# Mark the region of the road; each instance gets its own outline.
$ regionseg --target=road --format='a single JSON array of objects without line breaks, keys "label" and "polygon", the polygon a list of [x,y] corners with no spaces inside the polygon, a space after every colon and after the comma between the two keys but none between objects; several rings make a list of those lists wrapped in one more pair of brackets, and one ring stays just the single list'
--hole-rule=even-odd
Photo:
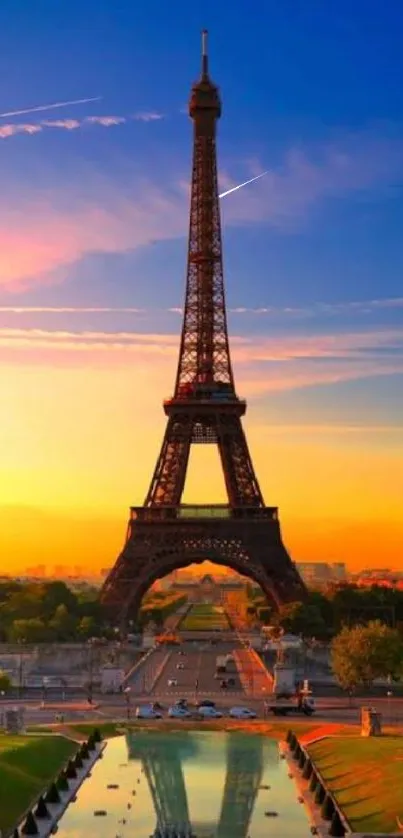
[{"label": "road", "polygon": [[[217,656],[231,653],[234,649],[234,643],[222,643],[213,647],[201,644],[196,647],[189,643],[185,643],[180,647],[181,655],[177,649],[170,652],[166,663],[154,684],[151,694],[155,696],[165,693],[175,698],[179,696],[187,697],[196,694],[202,698],[224,693],[230,697],[243,695],[243,690],[237,672],[223,675],[221,680],[215,678]],[[236,683],[225,690],[220,688],[220,681],[232,677]],[[170,679],[175,679],[178,683],[176,687],[167,687]],[[183,670],[176,668],[182,664],[185,666]]]},{"label": "road", "polygon": [[[55,722],[56,714],[62,713],[66,722],[86,721],[95,725],[107,720],[125,720],[129,717],[133,718],[135,707],[139,704],[144,704],[150,701],[150,696],[133,696],[129,709],[123,695],[99,696],[98,706],[89,707],[85,702],[80,704],[69,701],[54,703],[46,702],[43,708],[38,700],[0,701],[0,716],[7,707],[14,707],[21,704],[25,707],[25,716],[26,724],[46,724]],[[360,707],[370,704],[381,712],[383,725],[397,727],[401,730],[403,725],[403,699],[376,699],[369,702],[357,701],[351,708],[345,699],[320,699],[316,701],[317,708],[316,713],[309,721],[320,726],[324,723],[360,724]],[[263,701],[237,696],[232,696],[223,691],[222,695],[212,695],[217,707],[226,715],[230,707],[235,705],[248,706],[256,712],[259,719],[264,719]],[[152,698],[158,699],[165,709],[180,696],[175,695],[162,684],[160,692]],[[267,719],[272,725],[288,723],[292,728],[293,720],[308,721],[304,716],[275,717],[271,715]],[[194,693],[188,699],[191,705],[195,699]]]}]

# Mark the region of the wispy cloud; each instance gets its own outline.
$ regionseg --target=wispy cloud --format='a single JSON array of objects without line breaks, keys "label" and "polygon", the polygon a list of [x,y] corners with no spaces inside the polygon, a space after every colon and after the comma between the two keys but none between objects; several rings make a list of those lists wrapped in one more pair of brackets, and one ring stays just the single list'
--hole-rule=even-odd
[{"label": "wispy cloud", "polygon": [[102,307],[75,307],[69,306],[63,307],[23,306],[0,306],[0,313],[6,313],[23,314],[30,313],[71,314],[78,314],[99,313],[103,314],[120,313],[138,314],[147,311],[144,309],[129,307],[124,308]]},{"label": "wispy cloud", "polygon": [[[67,119],[49,120],[44,121],[37,125],[39,125],[40,130],[47,127],[52,128],[58,128],[68,130],[74,130],[80,127],[82,123],[82,121],[76,119],[66,118]],[[1,131],[1,125],[0,128]]]},{"label": "wispy cloud", "polygon": [[[295,147],[286,152],[282,165],[270,169],[263,178],[257,181],[251,189],[242,190],[242,195],[237,193],[223,205],[224,214],[232,223],[265,222],[284,231],[295,228],[314,206],[328,197],[334,199],[357,195],[362,196],[381,185],[400,183],[403,172],[403,142],[401,138],[375,136],[371,132],[346,136],[344,140],[309,149]],[[227,191],[238,183],[221,171],[220,184]]]},{"label": "wispy cloud", "polygon": [[70,100],[47,104],[21,109],[8,111],[6,112],[0,113],[0,118],[7,118],[9,117],[47,111],[66,107],[96,102],[101,101],[103,97],[98,96],[96,97],[86,98],[74,100]]},{"label": "wispy cloud", "polygon": [[100,125],[104,127],[110,127],[123,124],[128,121],[126,117],[120,116],[91,116],[83,120],[81,124],[87,123],[88,124]]},{"label": "wispy cloud", "polygon": [[146,122],[151,122],[163,119],[163,114],[151,113],[140,113],[129,116],[103,115],[88,116],[81,119],[74,119],[70,118],[51,120],[45,120],[35,123],[10,123],[0,124],[0,139],[7,139],[14,136],[23,134],[30,135],[34,135],[42,132],[47,129],[60,129],[69,131],[79,129],[91,125],[98,125],[107,128],[125,124],[131,121]]},{"label": "wispy cloud", "polygon": [[43,130],[43,126],[39,123],[35,124],[23,123],[11,123],[0,125],[0,139],[7,139],[16,135],[21,134],[33,135],[39,133]]},{"label": "wispy cloud", "polygon": [[[92,169],[77,182],[68,182],[59,189],[44,189],[23,198],[19,191],[17,207],[12,193],[3,216],[0,209],[0,286],[21,290],[29,284],[52,282],[51,272],[79,260],[90,253],[120,252],[186,235],[188,208],[188,180],[179,175],[163,185],[151,176],[139,176],[137,170],[128,170],[124,190],[115,182],[95,173]],[[294,149],[286,153],[283,164],[247,188],[228,197],[223,203],[224,222],[228,224],[263,223],[285,231],[303,221],[314,207],[327,198],[362,195],[399,179],[403,172],[403,141],[396,139],[378,139],[364,135],[346,139],[339,147],[333,144],[309,153]],[[38,125],[12,126],[0,125],[0,136],[10,136],[14,132],[38,133]],[[58,124],[46,130],[72,130],[89,124],[84,120],[53,120]],[[229,188],[241,180],[232,181],[224,174],[221,182]],[[117,124],[122,117],[107,116],[107,125]],[[261,313],[270,313],[262,308]]]},{"label": "wispy cloud", "polygon": [[279,436],[286,435],[300,436],[301,435],[353,435],[395,433],[403,436],[403,425],[401,424],[352,424],[322,424],[306,423],[284,424],[281,422],[277,424],[266,423],[264,426],[254,426],[254,434],[260,433],[265,436],[274,434]]},{"label": "wispy cloud", "polygon": [[274,317],[283,317],[301,319],[324,316],[336,317],[351,313],[358,315],[364,315],[383,310],[399,310],[403,309],[403,298],[398,297],[396,298],[374,299],[358,301],[349,301],[330,303],[317,302],[305,307],[259,307],[255,308],[243,307],[237,307],[229,310],[234,314],[245,315],[266,315]]},{"label": "wispy cloud", "polygon": [[[334,318],[347,314],[364,315],[384,310],[392,310],[403,311],[403,297],[396,297],[392,298],[375,299],[326,303],[318,302],[305,307],[259,307],[255,308],[243,307],[228,308],[229,312],[236,315],[251,315],[297,319],[313,318],[328,315]],[[23,314],[29,313],[54,314],[118,314],[153,314],[157,312],[163,312],[180,316],[184,313],[180,306],[165,309],[153,308],[148,309],[131,307],[63,306],[59,307],[51,306],[0,306],[0,313]]]},{"label": "wispy cloud", "polygon": [[140,112],[132,115],[131,118],[136,121],[149,122],[158,121],[164,118],[164,114],[157,112]]},{"label": "wispy cloud", "polygon": [[31,284],[52,284],[51,272],[78,261],[88,253],[114,253],[181,236],[186,226],[186,205],[181,190],[165,191],[150,184],[133,181],[126,193],[108,179],[96,175],[86,179],[85,186],[66,182],[63,190],[45,190],[25,199],[11,194],[0,210],[0,285],[5,289],[22,291]]},{"label": "wispy cloud", "polygon": [[[232,339],[232,352],[240,392],[248,396],[257,396],[273,390],[288,390],[403,373],[403,328],[331,334],[288,336],[248,338],[236,336]],[[178,348],[178,334],[147,334],[128,332],[82,331],[1,328],[0,333],[0,359],[7,363],[52,364],[118,366],[141,366],[142,371],[146,368],[165,383],[173,376]]]}]

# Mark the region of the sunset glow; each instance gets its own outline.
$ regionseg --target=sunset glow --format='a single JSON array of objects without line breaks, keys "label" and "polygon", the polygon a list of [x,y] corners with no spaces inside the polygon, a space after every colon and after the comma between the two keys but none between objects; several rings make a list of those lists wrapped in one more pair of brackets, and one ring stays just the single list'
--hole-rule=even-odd
[{"label": "sunset glow", "polygon": [[[53,10],[43,33],[29,6],[18,21],[19,37],[7,45],[7,90],[0,104],[2,198],[0,205],[0,552],[3,571],[13,573],[33,564],[81,566],[94,570],[111,566],[123,544],[129,506],[143,503],[166,425],[161,401],[172,394],[179,344],[187,246],[191,129],[181,109],[198,69],[199,29],[187,3],[161,10],[157,32],[144,11],[123,3],[122,18],[112,9],[107,26],[99,5],[90,0],[85,9]],[[400,107],[379,65],[377,89],[354,72],[361,56],[349,51],[349,28],[326,27],[338,41],[337,60],[321,52],[322,35],[311,42],[298,21],[273,8],[260,33],[245,15],[246,32],[216,9],[210,41],[212,75],[222,90],[224,105],[219,138],[219,172],[231,348],[238,394],[249,402],[245,425],[257,475],[268,505],[279,506],[283,538],[294,560],[345,561],[350,568],[401,566],[403,558],[403,373],[402,222],[403,127]],[[224,485],[216,451],[200,446],[192,455],[184,502],[224,502]],[[68,24],[77,65],[72,76],[64,51],[63,31]],[[58,103],[57,123],[34,110],[42,102]],[[241,83],[233,75],[239,49],[246,59]],[[397,77],[402,63],[384,43]],[[25,41],[27,53],[21,66],[14,50]],[[278,53],[288,54],[291,41],[294,60],[286,65]],[[99,37],[107,46],[108,62],[99,51]],[[362,43],[361,67],[370,61]],[[371,49],[371,66],[376,68],[378,51]]]}]

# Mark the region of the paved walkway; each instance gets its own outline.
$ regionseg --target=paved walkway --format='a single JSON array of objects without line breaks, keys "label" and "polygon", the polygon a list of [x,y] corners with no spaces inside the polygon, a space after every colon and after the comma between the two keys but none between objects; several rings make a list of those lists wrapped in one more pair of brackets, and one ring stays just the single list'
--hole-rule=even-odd
[{"label": "paved walkway", "polygon": [[233,654],[236,663],[240,680],[245,693],[248,697],[253,698],[270,696],[272,692],[273,679],[259,656],[254,649],[246,648],[234,650]]}]

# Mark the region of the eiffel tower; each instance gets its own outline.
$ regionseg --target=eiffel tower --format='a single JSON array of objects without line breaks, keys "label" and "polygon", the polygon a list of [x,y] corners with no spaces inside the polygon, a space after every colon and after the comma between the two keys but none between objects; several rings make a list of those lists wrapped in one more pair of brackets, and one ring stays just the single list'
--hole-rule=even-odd
[{"label": "eiffel tower", "polygon": [[[218,89],[209,76],[207,45],[207,32],[203,30],[201,76],[191,89],[189,113],[193,123],[193,155],[186,291],[178,366],[173,397],[163,402],[168,419],[164,438],[148,493],[142,507],[131,507],[126,540],[122,553],[106,579],[101,594],[101,600],[111,615],[124,626],[129,619],[135,619],[143,596],[155,580],[176,569],[207,560],[227,566],[257,582],[269,600],[276,606],[305,597],[305,587],[282,542],[277,507],[266,506],[253,466],[241,421],[246,409],[246,401],[237,397],[230,355],[224,289],[221,229],[216,156],[216,123],[221,114],[221,103]],[[192,444],[218,446],[228,499],[228,504],[188,506],[181,503],[190,452]]]}]

